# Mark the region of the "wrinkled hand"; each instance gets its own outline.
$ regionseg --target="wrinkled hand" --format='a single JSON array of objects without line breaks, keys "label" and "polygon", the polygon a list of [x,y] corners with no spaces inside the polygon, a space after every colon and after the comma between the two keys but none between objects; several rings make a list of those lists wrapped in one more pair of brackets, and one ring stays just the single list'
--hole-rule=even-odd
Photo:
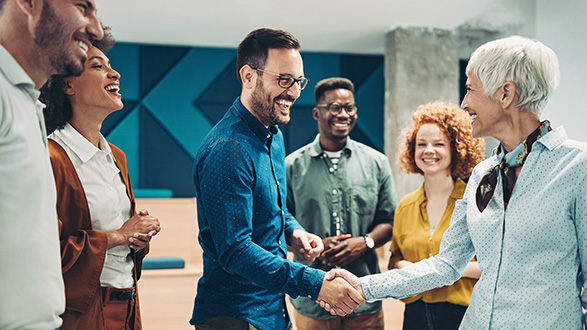
[{"label": "wrinkled hand", "polygon": [[328,243],[328,248],[324,251],[320,257],[324,264],[331,266],[345,267],[347,265],[358,258],[365,253],[367,249],[364,237],[361,236],[357,237],[352,237],[348,234],[346,235],[342,235],[330,237],[331,240],[324,244],[326,247]]},{"label": "wrinkled hand", "polygon": [[295,253],[301,257],[306,261],[314,261],[322,252],[324,248],[321,238],[316,235],[307,232],[301,229],[294,229],[288,243],[291,247],[294,253]]},{"label": "wrinkled hand", "polygon": [[323,308],[333,315],[344,316],[350,313],[361,305],[366,303],[365,297],[359,279],[353,274],[343,269],[333,269],[325,275],[321,291],[316,302]]}]

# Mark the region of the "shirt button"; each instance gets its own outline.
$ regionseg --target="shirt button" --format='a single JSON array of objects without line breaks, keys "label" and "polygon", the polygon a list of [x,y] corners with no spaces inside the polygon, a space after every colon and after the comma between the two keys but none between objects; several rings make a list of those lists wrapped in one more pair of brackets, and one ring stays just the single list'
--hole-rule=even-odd
[{"label": "shirt button", "polygon": [[330,167],[329,170],[330,172],[334,172],[334,168]]},{"label": "shirt button", "polygon": [[280,184],[279,181],[276,182],[277,186],[281,185]]},{"label": "shirt button", "polygon": [[432,257],[433,256],[432,253],[429,253],[429,257]]},{"label": "shirt button", "polygon": [[337,215],[337,212],[333,212],[332,215],[334,217],[338,216]]},{"label": "shirt button", "polygon": [[337,194],[337,190],[335,188],[332,192],[332,194],[336,195]]},{"label": "shirt button", "polygon": [[284,211],[283,210],[281,211],[282,215],[284,215]]},{"label": "shirt button", "polygon": [[429,241],[432,240],[432,236],[430,236],[429,239]]},{"label": "shirt button", "polygon": [[278,244],[281,245],[281,240],[278,240]]},{"label": "shirt button", "polygon": [[271,134],[268,134],[267,137],[267,139],[271,138]]}]

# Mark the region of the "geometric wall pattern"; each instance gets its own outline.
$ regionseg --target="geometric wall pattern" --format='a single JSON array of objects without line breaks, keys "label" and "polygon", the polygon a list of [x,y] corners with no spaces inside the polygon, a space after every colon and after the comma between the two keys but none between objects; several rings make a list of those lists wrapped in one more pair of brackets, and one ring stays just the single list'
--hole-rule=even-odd
[{"label": "geometric wall pattern", "polygon": [[[108,141],[120,147],[127,155],[131,179],[139,197],[142,189],[164,189],[172,191],[174,197],[194,197],[194,189],[191,171],[198,148],[205,135],[222,116],[240,93],[240,86],[236,77],[236,49],[195,47],[157,46],[126,43],[118,43],[108,54],[113,68],[121,74],[120,85],[124,108],[110,115],[103,123],[102,132]],[[310,79],[310,83],[293,106],[290,124],[279,127],[284,133],[287,154],[313,140],[317,133],[317,125],[311,114],[314,103],[313,88],[320,79],[336,76],[348,77],[355,83],[355,99],[360,108],[358,121],[350,137],[378,150],[383,151],[384,62],[383,56],[355,55],[302,52],[305,75]]]}]

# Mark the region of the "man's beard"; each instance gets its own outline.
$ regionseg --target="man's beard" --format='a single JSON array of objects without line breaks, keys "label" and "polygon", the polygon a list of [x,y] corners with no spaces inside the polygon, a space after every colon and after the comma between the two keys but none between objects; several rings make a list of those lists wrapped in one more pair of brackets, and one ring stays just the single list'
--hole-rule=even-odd
[{"label": "man's beard", "polygon": [[[257,115],[259,119],[263,124],[268,126],[275,125],[284,125],[288,123],[290,118],[289,117],[280,117],[277,113],[277,111],[274,107],[274,100],[272,100],[269,94],[265,92],[264,86],[262,80],[258,79],[254,90],[251,95],[251,103],[252,109]],[[286,95],[286,96],[282,98],[292,99]]]},{"label": "man's beard", "polygon": [[67,35],[68,24],[62,18],[57,16],[54,9],[50,3],[44,0],[43,7],[40,19],[35,29],[35,35],[34,40],[35,44],[43,50],[47,52],[51,65],[55,71],[54,74],[58,74],[68,76],[78,76],[84,71],[83,62],[74,59],[72,55],[68,53],[68,45],[70,41]]}]

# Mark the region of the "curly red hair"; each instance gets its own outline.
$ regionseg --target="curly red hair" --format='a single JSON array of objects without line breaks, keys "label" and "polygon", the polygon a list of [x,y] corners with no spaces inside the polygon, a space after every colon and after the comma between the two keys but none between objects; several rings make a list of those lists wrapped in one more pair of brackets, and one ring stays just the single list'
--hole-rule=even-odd
[{"label": "curly red hair", "polygon": [[404,172],[411,173],[423,174],[420,168],[418,168],[415,162],[415,144],[416,136],[420,128],[426,124],[436,124],[443,131],[450,141],[451,155],[450,171],[453,178],[465,178],[469,176],[476,165],[484,159],[484,140],[473,138],[471,130],[471,120],[468,114],[457,105],[452,103],[440,101],[436,101],[421,105],[412,113],[412,123],[403,129],[400,135],[403,139],[400,143],[397,163]]}]

